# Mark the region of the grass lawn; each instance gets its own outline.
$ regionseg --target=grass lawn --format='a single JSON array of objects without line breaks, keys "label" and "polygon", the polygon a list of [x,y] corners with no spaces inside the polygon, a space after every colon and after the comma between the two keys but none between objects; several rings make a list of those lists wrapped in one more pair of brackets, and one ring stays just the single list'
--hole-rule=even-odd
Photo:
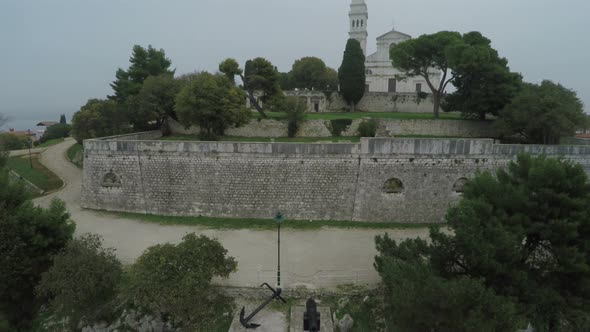
[{"label": "grass lawn", "polygon": [[33,167],[32,169],[28,156],[20,157],[12,157],[8,159],[7,167],[12,170],[38,187],[46,192],[56,190],[63,186],[62,180],[40,163],[38,159],[38,155],[33,155],[32,162]]},{"label": "grass lawn", "polygon": [[[173,225],[196,226],[213,229],[244,229],[267,230],[276,230],[277,226],[273,219],[249,219],[227,218],[197,217],[186,217],[168,216],[148,215],[133,213],[112,213],[120,217],[164,225]],[[344,221],[314,221],[284,220],[281,225],[282,228],[306,230],[316,230],[325,227],[339,228],[374,229],[417,229],[430,227],[436,224],[415,224],[393,223],[364,222]]]},{"label": "grass lawn", "polygon": [[49,140],[44,143],[40,144],[34,147],[37,148],[44,148],[52,146],[60,143],[64,141],[64,138],[56,138],[58,139],[53,139]]},{"label": "grass lawn", "polygon": [[76,143],[67,150],[66,155],[69,161],[76,165],[77,167],[82,168],[83,166],[83,145]]},{"label": "grass lawn", "polygon": [[[352,113],[346,112],[337,112],[333,113],[306,113],[306,119],[313,120],[319,120],[354,119],[369,118],[386,119],[409,120],[430,120],[434,119],[433,113],[412,113],[390,112],[356,112]],[[459,113],[449,113],[441,112],[439,120],[464,120]],[[272,112],[266,112],[269,118],[278,120],[286,118],[286,113]],[[261,117],[257,111],[254,115],[257,118]]]},{"label": "grass lawn", "polygon": [[[360,137],[298,137],[292,138],[284,137],[280,138],[258,137],[243,137],[226,136],[218,138],[220,141],[241,142],[280,142],[303,143],[330,142],[351,142],[356,143],[360,141]],[[179,141],[200,141],[199,135],[172,135],[174,136],[163,137],[162,140]]]}]

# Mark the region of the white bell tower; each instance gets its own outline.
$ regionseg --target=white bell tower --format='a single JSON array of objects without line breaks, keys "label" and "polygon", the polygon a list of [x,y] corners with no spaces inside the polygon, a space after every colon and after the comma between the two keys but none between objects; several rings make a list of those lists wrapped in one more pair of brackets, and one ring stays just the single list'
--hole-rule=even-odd
[{"label": "white bell tower", "polygon": [[366,52],[367,39],[368,35],[367,29],[368,17],[368,9],[366,4],[364,0],[352,0],[351,8],[349,14],[349,24],[350,29],[349,36],[350,39],[355,39],[359,41],[364,54],[367,55]]}]

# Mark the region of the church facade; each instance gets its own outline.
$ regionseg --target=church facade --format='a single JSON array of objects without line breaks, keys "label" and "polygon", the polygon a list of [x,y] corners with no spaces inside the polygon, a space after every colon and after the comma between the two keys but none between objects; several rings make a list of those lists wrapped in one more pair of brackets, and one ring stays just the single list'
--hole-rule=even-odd
[{"label": "church facade", "polygon": [[[410,35],[397,31],[393,29],[377,38],[377,51],[367,56],[368,21],[368,8],[364,0],[352,0],[349,15],[349,21],[350,27],[349,38],[358,40],[365,55],[365,59],[367,92],[408,93],[414,93],[421,92],[432,93],[425,79],[421,77],[409,77],[402,80],[397,78],[401,73],[393,67],[390,57],[390,49],[399,43],[412,38]],[[429,76],[431,81],[435,88],[439,87],[441,76],[440,71],[432,70]]]}]

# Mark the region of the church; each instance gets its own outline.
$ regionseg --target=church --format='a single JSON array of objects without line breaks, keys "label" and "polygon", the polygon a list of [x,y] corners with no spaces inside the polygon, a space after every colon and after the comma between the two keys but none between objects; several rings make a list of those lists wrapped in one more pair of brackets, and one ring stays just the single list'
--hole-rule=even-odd
[{"label": "church", "polygon": [[[423,92],[432,93],[423,77],[409,77],[403,80],[399,80],[395,77],[401,73],[394,68],[390,56],[390,49],[399,43],[412,38],[410,35],[397,31],[394,29],[378,37],[376,41],[377,45],[377,51],[371,55],[367,55],[368,22],[368,7],[364,0],[352,0],[349,15],[349,25],[350,27],[349,38],[358,40],[365,55],[366,59],[366,83],[368,92],[409,93]],[[430,75],[432,84],[438,89],[440,83],[441,73],[437,71],[433,71]]]}]

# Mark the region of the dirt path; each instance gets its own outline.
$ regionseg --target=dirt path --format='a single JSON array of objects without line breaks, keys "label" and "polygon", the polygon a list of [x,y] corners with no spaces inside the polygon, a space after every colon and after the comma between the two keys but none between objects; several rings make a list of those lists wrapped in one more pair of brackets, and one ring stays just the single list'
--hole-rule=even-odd
[{"label": "dirt path", "polygon": [[[231,276],[229,280],[218,280],[219,284],[235,286],[257,286],[264,281],[274,284],[276,272],[276,246],[277,234],[273,231],[247,230],[214,230],[184,226],[165,226],[121,218],[80,208],[80,196],[82,171],[66,160],[65,151],[76,142],[71,139],[49,148],[41,154],[41,162],[64,180],[66,185],[62,191],[35,200],[38,204],[46,206],[52,198],[59,198],[65,201],[73,219],[77,224],[76,235],[89,232],[102,235],[106,246],[116,248],[119,258],[126,263],[132,263],[147,247],[160,243],[180,241],[183,235],[190,232],[207,235],[219,239],[232,256],[237,259],[239,271]],[[372,265],[376,254],[373,238],[384,230],[370,230],[325,228],[317,231],[300,231],[283,229],[281,233],[281,266],[283,287],[294,287],[300,285],[306,285],[312,287],[329,287],[338,284],[357,282],[372,284],[380,280]],[[427,229],[388,231],[393,238],[400,239],[427,235]]]}]

